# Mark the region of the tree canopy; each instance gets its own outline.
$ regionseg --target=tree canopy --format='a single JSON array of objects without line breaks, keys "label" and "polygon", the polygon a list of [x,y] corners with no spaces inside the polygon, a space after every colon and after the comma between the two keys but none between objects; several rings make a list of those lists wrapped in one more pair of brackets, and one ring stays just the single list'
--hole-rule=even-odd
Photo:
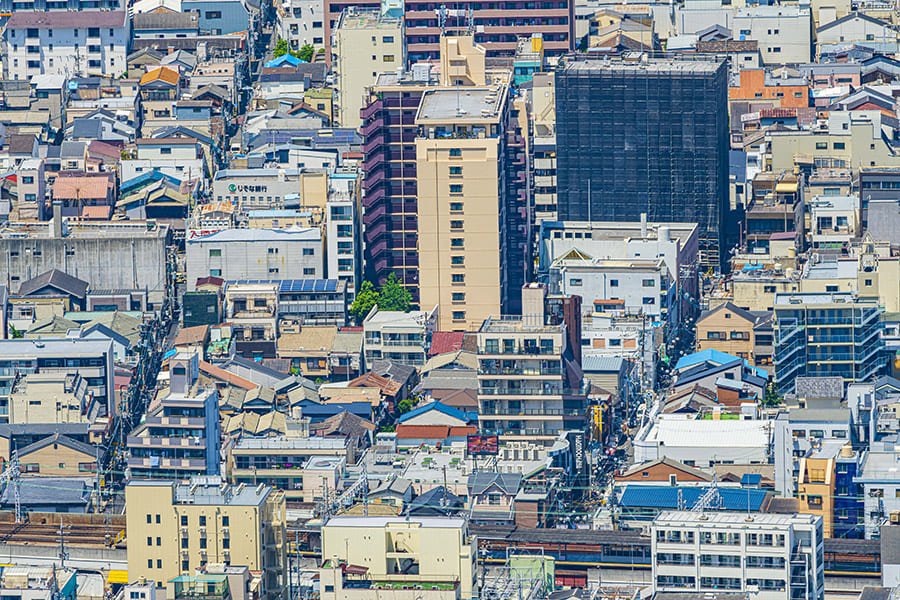
[{"label": "tree canopy", "polygon": [[408,312],[412,304],[412,297],[409,291],[404,287],[396,274],[391,273],[378,291],[372,282],[364,280],[351,306],[350,313],[355,319],[360,324],[376,303],[380,310]]}]

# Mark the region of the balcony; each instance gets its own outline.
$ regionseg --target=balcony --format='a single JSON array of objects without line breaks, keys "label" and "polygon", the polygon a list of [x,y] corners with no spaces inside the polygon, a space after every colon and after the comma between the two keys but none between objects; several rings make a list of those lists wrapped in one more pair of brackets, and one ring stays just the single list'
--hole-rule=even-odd
[{"label": "balcony", "polygon": [[519,375],[542,376],[547,376],[560,375],[564,374],[564,369],[555,367],[535,368],[485,368],[479,369],[478,376],[489,375]]},{"label": "balcony", "polygon": [[368,119],[377,112],[378,112],[382,109],[384,105],[383,100],[380,99],[373,102],[367,106],[361,109],[360,114],[361,117],[364,121]]},{"label": "balcony", "polygon": [[368,139],[371,135],[384,126],[384,122],[383,118],[379,117],[373,120],[369,123],[365,125],[361,128],[361,133],[364,138]]}]

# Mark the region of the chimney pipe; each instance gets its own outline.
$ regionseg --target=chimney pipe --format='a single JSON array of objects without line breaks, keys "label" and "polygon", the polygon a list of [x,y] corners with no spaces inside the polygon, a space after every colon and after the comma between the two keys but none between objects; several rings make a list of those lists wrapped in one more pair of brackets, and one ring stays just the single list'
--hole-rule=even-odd
[{"label": "chimney pipe", "polygon": [[62,201],[58,200],[54,200],[52,203],[52,237],[56,239],[61,238],[63,234],[62,211]]}]

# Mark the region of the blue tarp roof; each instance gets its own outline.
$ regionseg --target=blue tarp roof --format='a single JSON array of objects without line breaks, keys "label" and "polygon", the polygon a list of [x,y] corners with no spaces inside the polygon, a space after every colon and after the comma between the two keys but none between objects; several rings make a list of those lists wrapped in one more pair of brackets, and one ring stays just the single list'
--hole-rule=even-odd
[{"label": "blue tarp roof", "polygon": [[[707,490],[707,486],[673,486],[651,485],[627,485],[618,504],[624,507],[661,509],[666,510],[690,509]],[[731,511],[759,511],[768,493],[757,489],[725,488],[719,487],[719,495],[722,500],[722,510]],[[681,490],[682,505],[679,507],[679,490]]]}]

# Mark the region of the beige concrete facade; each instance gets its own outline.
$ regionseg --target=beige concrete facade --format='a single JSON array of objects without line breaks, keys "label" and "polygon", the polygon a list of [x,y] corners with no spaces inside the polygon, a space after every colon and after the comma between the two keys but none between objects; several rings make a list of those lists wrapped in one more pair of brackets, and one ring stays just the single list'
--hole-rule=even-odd
[{"label": "beige concrete facade", "polygon": [[[502,262],[503,228],[502,208],[503,172],[502,162],[501,117],[506,102],[507,86],[493,88],[469,88],[463,92],[451,89],[429,91],[423,97],[416,123],[421,129],[416,144],[420,277],[420,299],[423,306],[439,305],[439,331],[474,331],[491,315],[502,314],[501,301],[505,282]],[[455,98],[462,92],[465,98]]]},{"label": "beige concrete facade", "polygon": [[[431,600],[454,598],[472,598],[478,596],[475,563],[475,537],[469,535],[465,519],[456,518],[332,517],[322,528],[322,558],[325,564],[321,572],[323,582],[321,600],[366,600],[383,599],[402,600],[420,598]],[[341,589],[338,596],[338,586],[327,585],[328,571],[341,562],[367,568],[365,575],[373,584],[370,589]],[[395,591],[405,588],[416,591],[415,595],[398,595]],[[341,577],[339,568],[332,576]],[[404,574],[411,571],[416,574]]]},{"label": "beige concrete facade", "polygon": [[[82,403],[78,396],[80,386],[86,386],[88,383],[75,375],[49,372],[51,373],[33,373],[27,376],[14,387],[10,399],[9,422],[18,424],[33,423],[88,423],[87,415],[82,414]],[[87,390],[81,390],[82,395]]]},{"label": "beige concrete facade", "polygon": [[190,484],[171,481],[134,481],[128,484],[125,491],[128,539],[128,578],[155,581],[158,587],[166,587],[168,596],[173,597],[173,586],[169,581],[183,574],[193,574],[195,569],[211,563],[225,563],[238,566],[246,566],[252,571],[263,571],[260,600],[273,600],[281,596],[284,588],[285,548],[285,495],[266,486],[224,485],[219,477],[193,478]]},{"label": "beige concrete facade", "polygon": [[332,63],[335,74],[336,121],[343,127],[359,128],[362,123],[360,111],[364,104],[365,89],[374,83],[378,73],[403,68],[405,64],[402,20],[382,15],[380,9],[366,9],[354,7],[345,8],[334,30],[332,41]]}]

